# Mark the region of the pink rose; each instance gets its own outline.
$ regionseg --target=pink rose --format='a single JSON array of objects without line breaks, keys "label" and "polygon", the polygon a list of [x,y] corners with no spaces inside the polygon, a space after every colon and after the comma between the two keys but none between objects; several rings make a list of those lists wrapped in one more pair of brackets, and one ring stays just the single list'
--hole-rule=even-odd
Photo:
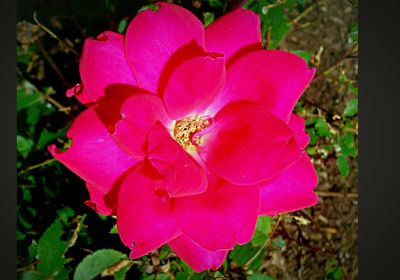
[{"label": "pink rose", "polygon": [[229,250],[236,245],[251,241],[258,215],[273,215],[283,212],[293,211],[316,204],[317,198],[313,191],[317,183],[316,171],[304,150],[309,140],[303,119],[291,112],[316,71],[309,68],[304,60],[291,53],[275,50],[262,50],[259,17],[251,11],[238,9],[220,18],[204,30],[202,23],[190,12],[176,5],[160,2],[158,11],[148,10],[139,13],[130,23],[125,36],[109,31],[85,41],[80,64],[81,84],[66,92],[88,106],[75,120],[67,133],[73,144],[63,153],[53,145],[48,148],[53,156],[86,181],[90,196],[88,204],[101,214],[116,215],[119,233],[123,243],[131,249],[130,258],[138,258],[167,243],[186,262],[195,270],[216,269],[221,265]]}]

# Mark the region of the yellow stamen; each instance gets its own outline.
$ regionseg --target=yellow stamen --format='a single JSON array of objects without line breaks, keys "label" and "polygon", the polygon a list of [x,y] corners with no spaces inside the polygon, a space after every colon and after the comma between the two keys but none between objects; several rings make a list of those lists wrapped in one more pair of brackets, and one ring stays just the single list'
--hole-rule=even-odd
[{"label": "yellow stamen", "polygon": [[176,121],[174,126],[173,133],[175,139],[183,148],[187,149],[194,145],[198,145],[204,142],[204,138],[201,136],[194,136],[192,140],[192,136],[196,133],[204,130],[210,126],[210,120],[206,117],[197,116],[195,117],[188,117],[184,119]]}]

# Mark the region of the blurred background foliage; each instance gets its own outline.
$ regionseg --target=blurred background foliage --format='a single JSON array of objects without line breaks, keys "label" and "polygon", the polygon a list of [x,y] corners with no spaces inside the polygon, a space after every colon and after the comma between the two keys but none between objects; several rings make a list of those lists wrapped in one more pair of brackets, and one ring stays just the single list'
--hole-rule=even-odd
[{"label": "blurred background foliage", "polygon": [[154,1],[99,0],[73,1],[19,0],[17,31],[17,119],[18,123],[17,150],[18,185],[17,228],[18,252],[17,265],[18,279],[88,280],[93,279],[246,279],[258,280],[287,279],[354,279],[358,278],[357,261],[357,217],[358,97],[357,74],[358,30],[356,1],[266,0],[231,1],[213,0],[172,1],[189,9],[207,26],[224,13],[242,5],[260,14],[264,48],[288,50],[304,58],[311,67],[318,67],[316,76],[294,111],[306,119],[306,129],[312,138],[306,152],[311,156],[319,175],[319,203],[313,208],[276,216],[260,218],[252,241],[247,244],[235,247],[219,270],[195,273],[166,246],[140,259],[132,260],[128,258],[129,251],[119,239],[114,218],[98,215],[83,203],[88,197],[84,182],[52,158],[46,148],[51,142],[66,147],[70,144],[65,133],[73,119],[85,108],[72,98],[67,98],[64,91],[80,81],[78,68],[79,54],[85,38],[94,37],[106,29],[122,33],[138,11],[151,7]]}]

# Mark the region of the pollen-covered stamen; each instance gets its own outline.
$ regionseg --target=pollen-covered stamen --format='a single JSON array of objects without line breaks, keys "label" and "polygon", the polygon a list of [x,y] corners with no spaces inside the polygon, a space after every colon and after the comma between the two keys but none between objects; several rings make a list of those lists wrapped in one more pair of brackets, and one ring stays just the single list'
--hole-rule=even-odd
[{"label": "pollen-covered stamen", "polygon": [[174,138],[183,148],[187,149],[194,145],[198,145],[204,142],[203,136],[194,136],[194,134],[204,130],[208,128],[211,124],[211,119],[208,117],[196,116],[188,117],[184,119],[176,121],[173,131]]}]

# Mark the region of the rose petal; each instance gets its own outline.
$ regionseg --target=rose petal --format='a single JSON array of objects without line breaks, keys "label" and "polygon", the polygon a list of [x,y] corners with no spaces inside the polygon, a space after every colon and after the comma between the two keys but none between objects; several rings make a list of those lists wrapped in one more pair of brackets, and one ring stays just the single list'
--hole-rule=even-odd
[{"label": "rose petal", "polygon": [[[79,66],[80,73],[83,84],[85,88],[85,94],[88,94],[93,102],[97,101],[98,98],[105,95],[105,88],[112,84],[128,84],[133,86],[137,85],[134,75],[125,57],[124,44],[124,39],[122,35],[111,31],[107,31],[99,35],[96,39],[90,38],[86,39],[83,48]],[[84,102],[87,102],[89,98],[85,96],[81,92],[80,97]]]},{"label": "rose petal", "polygon": [[149,94],[138,94],[131,97],[125,102],[121,108],[122,119],[116,124],[115,131],[113,135],[114,138],[119,145],[131,155],[137,158],[143,158],[145,154],[144,146],[147,135],[151,127],[158,121],[162,122],[164,125],[168,126],[172,121],[169,117],[160,98],[157,96]]},{"label": "rose petal", "polygon": [[101,192],[106,193],[110,190],[117,179],[127,170],[138,161],[123,151],[114,141],[92,107],[82,112],[74,121],[67,134],[68,138],[72,139],[72,145],[66,151],[62,152],[53,145],[49,146],[49,150],[52,155],[89,184],[95,187]]},{"label": "rose petal", "polygon": [[202,23],[191,13],[187,10],[175,4],[165,3],[160,2],[156,4],[159,8],[158,12],[150,9],[140,12],[132,21],[128,27],[126,35],[126,51],[128,59],[133,69],[140,87],[150,91],[156,93],[160,75],[167,61],[170,57],[177,49],[194,41],[204,48],[204,31]]},{"label": "rose petal", "polygon": [[296,140],[300,149],[305,149],[310,140],[310,137],[305,130],[305,120],[299,116],[295,114],[292,114],[289,121],[288,126],[291,128],[295,135]]},{"label": "rose petal", "polygon": [[209,55],[195,57],[186,61],[177,67],[170,77],[166,85],[163,96],[165,106],[172,119],[181,119],[188,115],[194,115],[202,113],[212,102],[220,92],[224,84],[225,78],[225,73],[224,58],[215,54],[207,54]]},{"label": "rose petal", "polygon": [[313,206],[317,203],[318,199],[317,195],[313,191],[319,181],[315,169],[305,152],[299,160],[286,170],[280,174],[261,184],[261,202],[260,213],[263,214],[272,216],[284,212],[290,212]]},{"label": "rose petal", "polygon": [[156,249],[165,243],[177,237],[181,233],[176,225],[168,197],[162,186],[162,179],[150,164],[141,163],[132,170],[131,170],[123,182],[120,188],[117,211],[117,226],[121,239],[125,245],[132,249],[130,256],[132,258],[138,258]]},{"label": "rose petal", "polygon": [[287,52],[276,50],[262,50],[250,53],[238,59],[227,68],[225,87],[208,111],[212,112],[216,112],[226,104],[236,100],[253,100],[261,103],[269,109],[273,114],[287,123],[291,115],[291,113],[296,103],[311,80],[315,72],[315,69],[309,69],[305,60],[293,54]]},{"label": "rose petal", "polygon": [[173,209],[176,220],[183,233],[200,246],[209,251],[226,250],[232,249],[236,243],[244,244],[250,240],[253,234],[256,223],[259,210],[259,191],[258,186],[254,185],[240,186],[234,185],[221,179],[213,178],[209,177],[209,184],[206,192],[202,194],[194,196],[189,196],[173,199]]},{"label": "rose petal", "polygon": [[206,50],[208,51],[222,53],[225,55],[225,61],[228,61],[236,53],[246,47],[249,51],[249,47],[253,50],[261,50],[262,48],[261,41],[260,18],[256,13],[242,8],[239,8],[220,17],[205,29]]},{"label": "rose petal", "polygon": [[[94,210],[98,213],[102,215],[110,215],[114,213],[116,204],[114,204],[110,206],[107,201],[106,194],[100,191],[95,187],[89,184],[85,184],[88,190],[90,198],[90,200],[86,201],[85,204],[92,208]],[[114,197],[116,202],[117,198],[115,197]]]},{"label": "rose petal", "polygon": [[217,270],[222,264],[229,250],[222,250],[213,252],[205,249],[201,247],[186,236],[182,234],[168,243],[172,250],[176,253],[178,257],[185,261],[188,265],[196,271],[199,272],[210,269]]},{"label": "rose petal", "polygon": [[207,176],[204,170],[179,144],[173,140],[161,123],[157,122],[150,131],[148,137],[148,158],[150,161],[164,177],[164,186],[170,197],[178,197],[203,193],[207,188]]},{"label": "rose petal", "polygon": [[288,126],[282,121],[273,115],[263,106],[257,103],[250,101],[237,101],[226,106],[215,116],[213,125],[203,133],[204,143],[198,147],[200,156],[206,163],[210,171],[215,173],[229,181],[236,184],[254,184],[272,177],[279,172],[286,168],[301,156],[301,151],[297,145],[294,134]]}]

